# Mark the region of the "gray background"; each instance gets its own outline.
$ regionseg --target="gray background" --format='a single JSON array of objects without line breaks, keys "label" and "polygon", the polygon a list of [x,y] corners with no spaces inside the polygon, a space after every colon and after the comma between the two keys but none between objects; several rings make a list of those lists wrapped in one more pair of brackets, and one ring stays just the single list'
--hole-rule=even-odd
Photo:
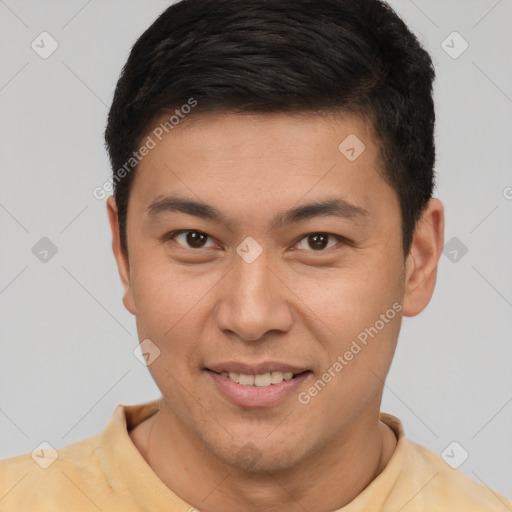
[{"label": "gray background", "polygon": [[[33,450],[43,439],[58,448],[102,431],[118,403],[131,404],[156,399],[160,395],[146,368],[132,354],[137,341],[134,318],[122,306],[122,290],[112,252],[105,202],[94,199],[91,191],[109,178],[109,166],[103,146],[103,130],[115,83],[133,42],[170,2],[164,1],[40,1],[0,0],[0,66],[1,148],[0,224],[2,245],[0,265],[0,342],[0,459]],[[395,1],[391,2],[431,53],[436,65],[438,180],[437,196],[446,204],[446,241],[456,237],[441,258],[437,288],[429,307],[418,317],[404,320],[397,353],[388,379],[382,409],[401,418],[408,437],[440,454],[454,439],[470,454],[460,470],[512,499],[512,235],[511,115],[512,111],[512,2],[508,0]],[[43,60],[30,46],[42,31],[48,31],[60,46],[49,58]],[[42,237],[48,237],[59,251],[42,263],[31,250]],[[453,32],[458,31],[470,47],[455,59],[442,48],[442,41],[452,55],[464,48]]]}]

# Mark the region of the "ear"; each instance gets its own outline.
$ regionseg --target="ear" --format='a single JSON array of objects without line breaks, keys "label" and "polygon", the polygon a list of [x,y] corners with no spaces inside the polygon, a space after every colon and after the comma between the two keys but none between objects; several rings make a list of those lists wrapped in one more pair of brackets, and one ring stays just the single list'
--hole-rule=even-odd
[{"label": "ear", "polygon": [[123,296],[123,303],[127,310],[134,315],[136,314],[135,304],[134,304],[132,287],[131,286],[130,271],[128,255],[123,251],[120,240],[120,235],[117,206],[114,197],[110,196],[107,200],[106,204],[109,221],[112,233],[112,248],[116,261],[119,273],[124,291]]},{"label": "ear", "polygon": [[444,244],[444,206],[438,199],[433,198],[427,204],[421,217],[417,222],[410,251],[406,261],[405,270],[406,277],[405,284],[405,294],[403,302],[403,316],[414,316],[420,313],[430,302],[435,286],[437,275],[437,268]]}]

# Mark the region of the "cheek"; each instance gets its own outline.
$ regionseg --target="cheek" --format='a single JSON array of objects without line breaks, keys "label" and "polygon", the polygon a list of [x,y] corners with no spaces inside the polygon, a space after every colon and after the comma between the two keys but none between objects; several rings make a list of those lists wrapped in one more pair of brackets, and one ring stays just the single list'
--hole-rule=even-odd
[{"label": "cheek", "polygon": [[[403,295],[403,285],[400,269],[397,265],[384,265],[382,261],[374,264],[363,264],[342,268],[334,268],[326,272],[320,271],[312,275],[304,276],[295,275],[290,277],[290,286],[300,301],[296,302],[301,308],[301,318],[311,318],[311,324],[317,325],[319,339],[330,339],[331,348],[342,348],[349,340],[353,339],[362,331],[371,326],[397,302],[401,302]],[[389,316],[394,316],[394,309]]]},{"label": "cheek", "polygon": [[382,391],[382,387],[392,361],[400,328],[400,305],[397,301],[394,306],[384,310],[372,320],[354,320],[348,317],[344,324],[339,323],[339,335],[328,347],[328,359],[311,384],[299,397],[301,404],[308,403],[319,415],[324,411],[329,411],[330,421],[327,422],[336,430],[340,421],[348,422],[361,414],[368,408],[369,404],[377,399]]},{"label": "cheek", "polygon": [[[139,340],[150,339],[159,347],[161,357],[159,361],[165,368],[170,369],[183,379],[188,371],[196,372],[200,362],[199,345],[198,340],[204,338],[203,328],[208,321],[208,315],[213,306],[212,301],[215,291],[215,285],[222,277],[223,273],[211,272],[198,273],[197,270],[178,268],[167,261],[162,262],[141,258],[133,268],[132,283],[134,298],[137,310],[136,321]],[[150,365],[150,372],[158,371],[158,365]],[[157,376],[152,375],[158,382]]]},{"label": "cheek", "polygon": [[328,347],[329,362],[324,372],[335,375],[324,398],[328,402],[343,415],[362,408],[382,390],[382,382],[387,374],[393,357],[400,329],[403,292],[400,265],[387,265],[381,263],[367,268],[361,273],[354,272],[341,281],[332,295],[337,305],[326,303],[324,311],[329,315],[327,321],[336,335],[329,338],[331,342]]},{"label": "cheek", "polygon": [[382,383],[389,369],[396,346],[401,323],[402,295],[403,286],[399,259],[394,263],[375,257],[374,262],[363,262],[358,266],[336,269],[323,279],[295,281],[295,287],[302,285],[299,295],[306,305],[301,314],[303,318],[315,311],[316,317],[310,327],[313,336],[322,345],[323,353],[316,380],[303,397],[305,402],[311,398],[312,406],[319,411],[327,409],[335,412],[333,418],[347,417],[364,408],[382,389]]},{"label": "cheek", "polygon": [[137,310],[137,319],[152,333],[147,333],[159,339],[166,337],[187,314],[205,293],[205,284],[202,279],[192,280],[186,276],[186,272],[160,257],[156,258],[154,253],[147,252],[140,255],[133,263],[131,278],[134,300]]}]

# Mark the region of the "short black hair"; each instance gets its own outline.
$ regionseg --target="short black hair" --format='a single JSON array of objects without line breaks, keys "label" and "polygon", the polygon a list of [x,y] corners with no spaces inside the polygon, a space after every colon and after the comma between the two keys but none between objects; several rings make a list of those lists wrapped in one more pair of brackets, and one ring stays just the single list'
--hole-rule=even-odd
[{"label": "short black hair", "polygon": [[112,167],[114,196],[117,204],[122,248],[127,255],[126,222],[129,195],[137,165],[139,147],[157,119],[187,105],[187,117],[210,111],[244,113],[309,113],[334,112],[357,114],[368,120],[378,138],[381,161],[380,172],[396,192],[399,200],[402,223],[402,243],[405,256],[409,253],[416,223],[433,192],[435,155],[434,136],[435,117],[432,91],[435,72],[429,55],[398,15],[383,0],[182,0],[166,9],[135,43],[117,84],[105,132],[105,139]]}]

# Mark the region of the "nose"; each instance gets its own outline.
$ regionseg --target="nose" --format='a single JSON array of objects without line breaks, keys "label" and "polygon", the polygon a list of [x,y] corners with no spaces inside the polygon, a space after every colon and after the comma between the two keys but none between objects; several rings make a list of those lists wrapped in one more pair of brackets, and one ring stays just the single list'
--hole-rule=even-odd
[{"label": "nose", "polygon": [[242,258],[237,256],[231,272],[226,276],[217,311],[217,323],[220,330],[236,334],[241,339],[248,341],[258,341],[271,331],[286,332],[291,329],[293,317],[289,300],[292,294],[277,271],[272,269],[269,265],[265,250],[259,257],[249,263]]}]

